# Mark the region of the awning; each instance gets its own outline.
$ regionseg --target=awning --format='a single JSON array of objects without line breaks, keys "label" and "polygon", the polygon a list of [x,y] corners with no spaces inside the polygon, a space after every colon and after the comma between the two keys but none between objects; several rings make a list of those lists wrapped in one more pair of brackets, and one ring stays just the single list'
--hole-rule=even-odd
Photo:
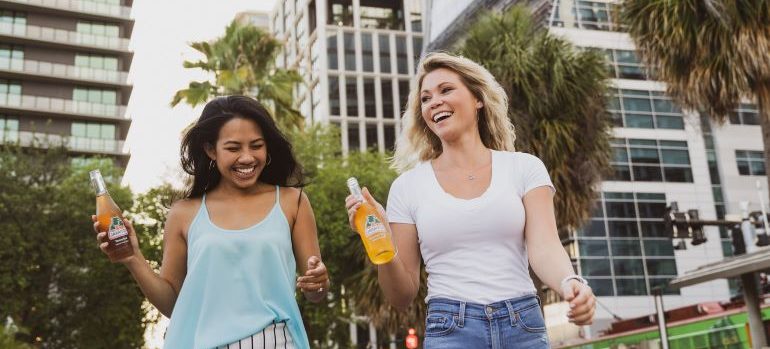
[{"label": "awning", "polygon": [[670,281],[669,286],[673,288],[680,288],[718,279],[734,277],[747,273],[770,269],[770,246],[766,247],[761,247],[750,253],[726,258],[718,262],[702,266]]}]

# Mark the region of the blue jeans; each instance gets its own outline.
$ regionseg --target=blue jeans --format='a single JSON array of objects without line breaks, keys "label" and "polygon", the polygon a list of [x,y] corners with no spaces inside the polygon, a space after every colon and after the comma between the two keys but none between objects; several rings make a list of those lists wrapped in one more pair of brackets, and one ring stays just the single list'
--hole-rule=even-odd
[{"label": "blue jeans", "polygon": [[544,320],[538,298],[534,294],[485,305],[463,302],[441,298],[431,299],[428,303],[424,349],[469,349],[473,348],[498,349],[526,348],[533,349],[550,348]]}]

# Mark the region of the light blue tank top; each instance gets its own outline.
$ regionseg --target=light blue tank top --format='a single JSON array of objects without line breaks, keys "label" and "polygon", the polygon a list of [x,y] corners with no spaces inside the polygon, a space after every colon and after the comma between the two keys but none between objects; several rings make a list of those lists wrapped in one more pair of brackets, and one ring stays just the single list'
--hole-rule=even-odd
[{"label": "light blue tank top", "polygon": [[297,349],[309,349],[308,340],[295,297],[296,277],[296,264],[293,253],[290,228],[280,205],[278,187],[276,187],[276,199],[273,208],[263,220],[255,225],[241,230],[226,230],[215,226],[210,219],[203,195],[201,206],[188,231],[187,272],[182,288],[176,302],[165,338],[165,349],[208,349],[234,342],[258,332],[272,323],[284,321]]}]

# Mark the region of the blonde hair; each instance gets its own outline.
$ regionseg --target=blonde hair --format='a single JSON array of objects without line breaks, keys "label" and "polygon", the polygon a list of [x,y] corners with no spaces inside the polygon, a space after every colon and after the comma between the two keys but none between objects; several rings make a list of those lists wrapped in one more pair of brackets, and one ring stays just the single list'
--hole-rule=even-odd
[{"label": "blonde hair", "polygon": [[400,173],[412,168],[419,162],[437,158],[442,152],[441,140],[430,130],[422,116],[420,94],[422,82],[425,76],[432,71],[442,68],[450,70],[459,75],[462,82],[477,99],[483,103],[483,107],[478,111],[478,127],[482,142],[488,148],[496,150],[515,151],[514,145],[515,135],[513,126],[507,114],[508,106],[508,99],[504,90],[488,70],[477,63],[464,57],[441,52],[435,52],[427,55],[421,60],[409,94],[405,112],[402,118],[403,124],[403,130],[397,142],[394,155],[391,161],[391,167]]}]

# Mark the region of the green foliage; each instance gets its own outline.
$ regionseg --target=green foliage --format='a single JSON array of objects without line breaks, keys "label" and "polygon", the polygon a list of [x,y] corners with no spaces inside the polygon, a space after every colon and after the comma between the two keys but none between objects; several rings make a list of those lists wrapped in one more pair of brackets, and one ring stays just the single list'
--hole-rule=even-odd
[{"label": "green foliage", "polygon": [[65,150],[60,148],[40,149],[23,149],[4,145],[0,150],[0,232],[0,259],[4,261],[0,267],[0,319],[10,317],[14,324],[26,330],[16,333],[16,339],[22,342],[56,348],[134,348],[142,346],[144,329],[141,322],[143,315],[141,307],[143,298],[128,272],[120,266],[111,264],[98,248],[90,217],[95,209],[94,194],[89,182],[88,170],[98,164],[107,182],[112,197],[121,208],[131,207],[131,193],[127,188],[119,186],[120,170],[111,166],[111,162],[92,162],[80,167],[71,166]]},{"label": "green foliage", "polygon": [[557,224],[561,229],[581,227],[589,215],[598,185],[609,170],[610,149],[609,142],[610,118],[605,109],[606,75],[604,58],[598,52],[577,50],[565,40],[549,35],[546,30],[533,23],[527,7],[515,6],[501,14],[489,14],[472,26],[459,53],[484,66],[496,77],[508,94],[510,107],[508,112],[517,132],[516,149],[534,154],[545,162],[558,193],[555,198]]},{"label": "green foliage", "polygon": [[[376,268],[368,261],[360,237],[350,229],[344,204],[348,191],[345,180],[352,176],[357,177],[362,186],[366,186],[377,200],[385,205],[390,185],[397,174],[389,168],[386,154],[375,152],[354,152],[343,158],[341,152],[339,132],[337,128],[314,125],[304,131],[291,134],[296,154],[304,166],[310,182],[305,189],[312,205],[317,222],[319,239],[322,255],[331,277],[330,302],[315,305],[301,299],[300,303],[313,347],[324,347],[331,342],[343,348],[348,347],[350,337],[348,324],[352,314],[369,316],[378,328],[383,329],[388,333],[393,333],[393,328],[400,328],[405,325],[420,326],[414,322],[402,322],[403,316],[396,313],[387,304],[369,305],[374,300],[384,302],[377,280]],[[421,318],[422,309],[411,313],[419,313]]]},{"label": "green foliage", "polygon": [[187,88],[177,91],[170,104],[174,106],[183,101],[192,106],[205,103],[216,96],[237,94],[251,96],[264,103],[281,126],[285,129],[302,128],[305,120],[293,104],[293,87],[303,81],[296,71],[276,67],[275,62],[283,44],[263,30],[252,25],[243,25],[233,20],[226,28],[225,35],[211,42],[195,42],[189,45],[204,55],[205,59],[197,61],[184,61],[184,67],[190,69],[200,69],[214,74],[214,81],[190,82]]}]

